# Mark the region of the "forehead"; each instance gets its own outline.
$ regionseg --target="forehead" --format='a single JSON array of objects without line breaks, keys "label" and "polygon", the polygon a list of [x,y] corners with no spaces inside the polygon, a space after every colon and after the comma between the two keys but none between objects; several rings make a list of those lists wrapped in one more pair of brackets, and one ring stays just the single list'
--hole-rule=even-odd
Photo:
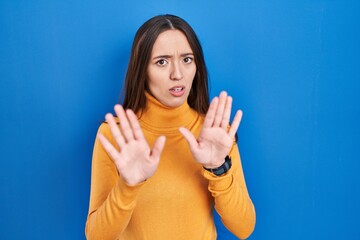
[{"label": "forehead", "polygon": [[162,53],[160,54],[166,53],[170,54],[175,52],[182,53],[192,53],[192,50],[188,41],[185,35],[179,30],[168,30],[163,32],[157,37],[152,50],[152,55]]}]

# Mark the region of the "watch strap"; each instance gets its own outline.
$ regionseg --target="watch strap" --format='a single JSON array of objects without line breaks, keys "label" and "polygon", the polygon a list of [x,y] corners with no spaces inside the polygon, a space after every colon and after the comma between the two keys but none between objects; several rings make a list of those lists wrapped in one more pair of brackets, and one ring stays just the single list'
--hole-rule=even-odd
[{"label": "watch strap", "polygon": [[220,166],[217,168],[212,169],[208,168],[203,167],[205,168],[204,169],[216,175],[217,176],[221,176],[221,175],[226,173],[231,167],[232,165],[231,158],[228,156],[225,157],[225,162]]}]

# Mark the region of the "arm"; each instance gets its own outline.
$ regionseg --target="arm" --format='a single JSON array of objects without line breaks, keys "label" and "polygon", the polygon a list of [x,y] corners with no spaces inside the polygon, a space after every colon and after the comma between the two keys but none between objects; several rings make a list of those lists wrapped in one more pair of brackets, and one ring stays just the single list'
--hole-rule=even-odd
[{"label": "arm", "polygon": [[220,216],[223,223],[233,234],[242,239],[246,239],[252,233],[255,226],[256,216],[254,206],[249,196],[247,189],[241,164],[240,156],[237,145],[236,146],[235,142],[229,154],[232,160],[232,166],[227,173],[219,177],[205,170],[203,172],[204,177],[209,180],[208,188],[215,200],[215,207]]},{"label": "arm", "polygon": [[93,152],[92,179],[89,212],[86,224],[86,235],[88,239],[114,239],[122,233],[128,224],[136,204],[136,199],[139,191],[144,181],[152,176],[156,171],[165,142],[165,137],[159,137],[156,141],[152,149],[148,145],[135,114],[130,110],[125,111],[120,105],[115,105],[115,111],[118,116],[120,124],[117,124],[112,114],[107,114],[106,117],[108,124],[102,124],[99,129]]},{"label": "arm", "polygon": [[[91,191],[88,217],[86,223],[86,235],[87,239],[116,239],[126,227],[131,217],[133,209],[134,209],[138,192],[142,184],[133,187],[128,185],[123,179],[119,177],[115,164],[97,138],[94,145],[92,164],[91,187]],[[98,134],[102,134],[109,139],[115,145],[107,123],[103,123],[98,130]]]},{"label": "arm", "polygon": [[206,168],[217,168],[224,163],[226,155],[231,155],[233,165],[229,171],[220,177],[216,176],[204,170],[203,174],[209,181],[209,190],[215,199],[215,206],[225,225],[236,235],[241,238],[245,238],[250,235],[254,228],[255,222],[255,211],[248,194],[242,170],[238,148],[234,142],[236,132],[240,124],[242,116],[242,112],[238,110],[232,123],[229,128],[229,122],[231,113],[232,99],[226,92],[222,92],[219,97],[215,97],[212,101],[210,105],[201,130],[197,139],[187,128],[179,128],[180,131],[188,143],[195,160]]}]

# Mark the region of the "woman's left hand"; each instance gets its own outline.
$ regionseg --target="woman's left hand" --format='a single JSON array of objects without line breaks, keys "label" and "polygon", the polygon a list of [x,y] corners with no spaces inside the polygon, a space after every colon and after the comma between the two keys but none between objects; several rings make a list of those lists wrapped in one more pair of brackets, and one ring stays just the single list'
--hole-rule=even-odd
[{"label": "woman's left hand", "polygon": [[238,110],[229,129],[228,128],[230,122],[230,118],[232,105],[232,99],[224,90],[220,95],[212,100],[205,118],[203,126],[197,139],[194,136],[188,129],[181,127],[179,130],[187,141],[190,147],[190,149],[196,161],[203,165],[206,168],[216,168],[222,165],[232,146],[234,141],[236,132],[240,124],[242,116],[242,111]]}]

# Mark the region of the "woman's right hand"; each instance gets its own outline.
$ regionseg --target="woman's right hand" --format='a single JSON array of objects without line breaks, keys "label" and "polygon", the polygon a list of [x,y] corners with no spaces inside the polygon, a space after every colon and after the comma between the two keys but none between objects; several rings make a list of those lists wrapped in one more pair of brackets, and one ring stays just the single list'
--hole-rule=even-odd
[{"label": "woman's right hand", "polygon": [[149,145],[144,136],[137,118],[133,111],[130,108],[125,111],[121,105],[115,105],[114,110],[120,122],[120,128],[117,124],[112,114],[110,113],[106,114],[105,118],[109,125],[112,135],[120,149],[120,151],[115,148],[104,135],[98,133],[98,137],[101,143],[114,162],[121,177],[126,181],[128,185],[132,186],[142,182],[154,175],[159,163],[161,154],[165,144],[166,136],[161,136],[156,140],[152,149],[150,149]]}]

